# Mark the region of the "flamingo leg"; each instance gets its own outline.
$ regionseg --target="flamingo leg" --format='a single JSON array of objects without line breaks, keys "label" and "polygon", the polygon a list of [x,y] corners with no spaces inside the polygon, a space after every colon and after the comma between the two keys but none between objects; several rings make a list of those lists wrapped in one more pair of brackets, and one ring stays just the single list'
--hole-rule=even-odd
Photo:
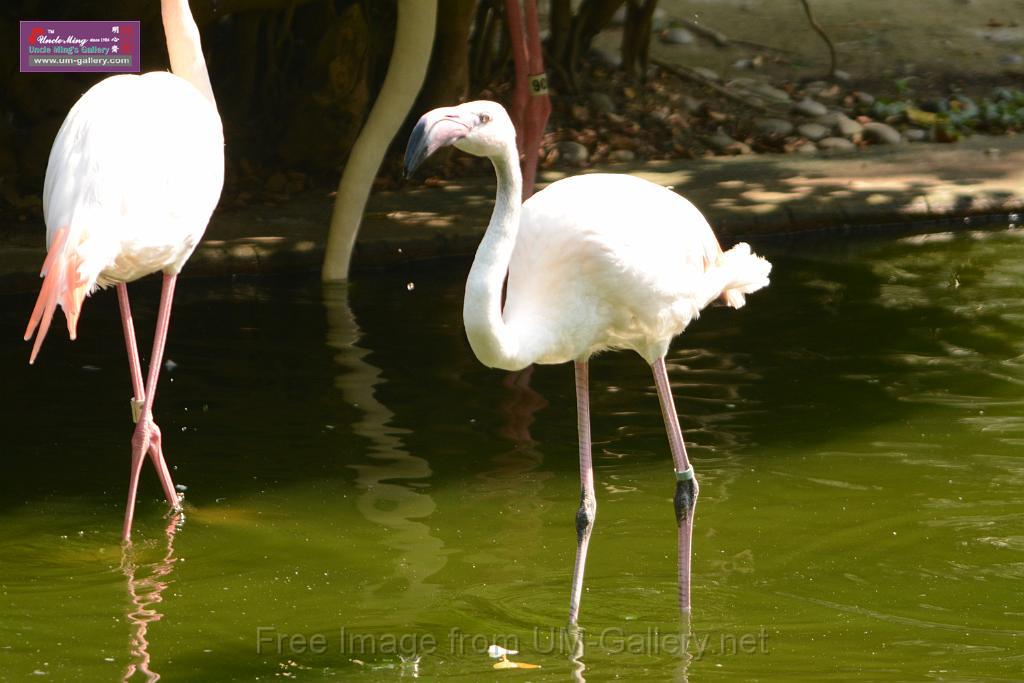
[{"label": "flamingo leg", "polygon": [[[131,475],[122,538],[127,542],[130,538],[139,478],[144,456],[149,453],[160,478],[169,503],[176,509],[180,506],[163,456],[161,433],[152,416],[152,408],[164,352],[176,279],[176,275],[163,274],[163,283],[152,352],[146,385],[142,388],[142,404],[132,441]],[[125,328],[126,344],[129,348],[129,361],[132,366],[133,382],[137,399],[140,387],[136,383],[136,372],[141,383],[141,374],[134,337],[134,328],[128,306],[127,291],[119,286],[119,300],[122,306],[122,318]]]},{"label": "flamingo leg", "polygon": [[680,610],[687,614],[691,607],[690,595],[691,577],[691,554],[693,519],[699,488],[688,457],[680,428],[663,356],[652,364],[653,372],[673,458],[676,475],[676,489],[674,501],[678,532],[678,572]]},{"label": "flamingo leg", "polygon": [[577,402],[580,469],[581,488],[579,508],[576,515],[577,549],[573,574],[569,618],[570,625],[577,623],[587,551],[596,514],[597,505],[596,501],[592,460],[588,376],[588,361],[575,361],[575,377]]},{"label": "flamingo leg", "polygon": [[[144,401],[145,393],[140,361],[126,284],[121,282],[116,286],[120,309],[133,389],[132,408],[133,422],[138,422]],[[178,496],[168,467],[162,453],[159,428],[154,424],[154,436],[151,440],[149,454],[160,479],[167,501],[174,510],[180,509]]]}]

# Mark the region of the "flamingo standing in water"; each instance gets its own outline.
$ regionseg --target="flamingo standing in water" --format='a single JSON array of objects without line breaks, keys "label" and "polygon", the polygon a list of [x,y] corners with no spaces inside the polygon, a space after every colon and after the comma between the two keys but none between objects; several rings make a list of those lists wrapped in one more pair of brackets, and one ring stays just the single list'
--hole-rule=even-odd
[{"label": "flamingo standing in water", "polygon": [[[48,252],[40,274],[45,278],[25,334],[26,341],[37,333],[29,363],[34,363],[58,303],[64,309],[70,338],[74,340],[83,300],[96,289],[116,285],[134,392],[132,404],[136,425],[132,440],[132,461],[123,539],[130,539],[138,481],[145,454],[150,454],[170,506],[179,509],[179,500],[162,452],[161,433],[153,418],[152,408],[164,351],[176,277],[202,237],[222,190],[224,163],[222,126],[208,75],[197,26],[186,0],[163,0],[160,5],[172,71],[108,77],[88,90],[71,109],[52,145],[44,185],[43,204]],[[125,283],[162,270],[163,284],[147,380],[144,386]]]},{"label": "flamingo standing in water", "polygon": [[[723,253],[707,221],[691,203],[668,189],[628,175],[596,174],[575,176],[556,182],[522,203],[522,182],[513,124],[503,107],[493,102],[479,101],[430,111],[419,120],[410,137],[404,162],[410,174],[431,154],[446,144],[491,160],[497,175],[496,205],[468,276],[463,313],[468,340],[478,360],[490,367],[516,371],[532,364],[575,363],[582,498],[576,517],[578,543],[572,583],[569,621],[577,622],[586,555],[596,512],[590,437],[588,366],[590,356],[605,349],[633,349],[651,365],[674,460],[676,484],[674,503],[679,535],[678,562],[681,611],[690,610],[690,547],[698,487],[679,426],[664,360],[670,342],[710,303],[719,298],[735,309],[745,304],[745,295],[767,286],[771,265],[742,242]],[[507,276],[506,299],[502,308],[502,291]]]}]

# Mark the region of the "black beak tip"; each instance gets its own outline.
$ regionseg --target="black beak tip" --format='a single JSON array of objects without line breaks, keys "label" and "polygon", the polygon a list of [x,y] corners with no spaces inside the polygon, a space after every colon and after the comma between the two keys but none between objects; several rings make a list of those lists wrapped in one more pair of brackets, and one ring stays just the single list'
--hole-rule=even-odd
[{"label": "black beak tip", "polygon": [[411,134],[407,145],[404,162],[404,174],[406,178],[411,177],[427,155],[426,123],[425,116],[418,121]]}]

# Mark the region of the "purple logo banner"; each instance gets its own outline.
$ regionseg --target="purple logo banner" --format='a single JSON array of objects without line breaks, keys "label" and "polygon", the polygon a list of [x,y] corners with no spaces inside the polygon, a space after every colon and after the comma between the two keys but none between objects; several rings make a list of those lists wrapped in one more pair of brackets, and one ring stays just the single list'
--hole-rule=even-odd
[{"label": "purple logo banner", "polygon": [[104,72],[137,73],[141,71],[140,46],[140,21],[58,21],[38,20],[20,22],[20,71],[24,73],[45,72]]}]

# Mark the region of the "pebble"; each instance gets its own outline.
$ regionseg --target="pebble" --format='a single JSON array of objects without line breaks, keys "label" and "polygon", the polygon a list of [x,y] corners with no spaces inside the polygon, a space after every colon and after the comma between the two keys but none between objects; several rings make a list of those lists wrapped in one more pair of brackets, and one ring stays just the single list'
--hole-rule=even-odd
[{"label": "pebble", "polygon": [[845,115],[841,114],[838,119],[836,124],[836,128],[841,135],[851,139],[861,135],[863,131],[863,125],[857,121],[849,118]]},{"label": "pebble", "polygon": [[617,149],[611,151],[609,154],[609,160],[613,162],[630,162],[635,160],[636,155],[632,150],[624,149]]},{"label": "pebble", "polygon": [[879,122],[871,122],[863,125],[863,134],[866,139],[877,144],[898,144],[903,141],[902,137],[898,131],[886,124]]},{"label": "pebble", "polygon": [[615,69],[621,67],[621,55],[617,52],[596,47],[590,49],[590,55],[595,62],[606,67]]},{"label": "pebble", "polygon": [[739,70],[759,69],[763,64],[763,58],[759,55],[753,58],[742,58],[737,60],[732,64],[732,68]]},{"label": "pebble", "polygon": [[864,106],[871,106],[875,101],[875,97],[869,93],[861,91],[854,92],[854,96],[858,103]]},{"label": "pebble", "polygon": [[851,75],[847,72],[843,70],[836,69],[832,75],[832,76],[836,81],[845,82],[849,82],[851,79]]},{"label": "pebble", "polygon": [[1009,27],[998,27],[985,31],[978,32],[985,38],[994,43],[1001,44],[1015,44],[1024,43],[1024,30],[1016,26]]},{"label": "pebble", "polygon": [[677,27],[671,27],[661,32],[659,37],[662,42],[667,44],[682,45],[692,44],[695,40],[694,34],[685,28]]},{"label": "pebble", "polygon": [[609,114],[616,112],[616,106],[613,100],[608,94],[601,92],[591,92],[588,97],[589,103],[594,111],[600,114]]},{"label": "pebble", "polygon": [[819,117],[825,115],[828,111],[824,105],[810,98],[806,98],[793,105],[793,111],[801,115],[809,117]]},{"label": "pebble", "polygon": [[754,127],[758,132],[769,135],[778,136],[785,136],[793,132],[794,127],[792,123],[784,119],[776,118],[755,118],[752,123]]},{"label": "pebble", "polygon": [[828,136],[830,132],[829,128],[821,124],[812,122],[810,123],[805,123],[797,127],[797,132],[802,136],[810,140],[815,141],[819,140]]},{"label": "pebble", "polygon": [[[653,109],[648,113],[648,117],[652,120],[659,123],[666,123],[673,112],[667,107],[658,107]],[[624,125],[629,121],[624,117],[616,116],[615,119],[621,119],[614,122],[616,123],[620,123]]]},{"label": "pebble", "polygon": [[750,87],[750,90],[757,94],[776,101],[787,103],[791,100],[790,95],[785,91],[774,87],[765,83],[758,83]]},{"label": "pebble", "polygon": [[695,114],[699,113],[704,107],[704,101],[693,97],[689,95],[683,95],[682,100],[683,106],[688,113]]},{"label": "pebble", "polygon": [[728,81],[725,85],[730,88],[736,88],[750,90],[761,83],[757,79],[749,77],[738,77]]},{"label": "pebble", "polygon": [[562,141],[557,144],[557,149],[561,160],[567,164],[580,166],[586,163],[589,158],[589,152],[585,146],[575,141]]},{"label": "pebble", "polygon": [[717,72],[709,68],[701,66],[693,67],[693,72],[706,79],[713,82],[717,82],[720,81],[720,77]]},{"label": "pebble", "polygon": [[793,148],[795,152],[804,154],[809,153],[813,153],[817,151],[816,145],[810,141],[804,141]]},{"label": "pebble", "polygon": [[831,83],[821,80],[817,80],[806,84],[804,87],[806,93],[811,96],[815,96],[834,87]]},{"label": "pebble", "polygon": [[720,129],[708,139],[709,144],[718,152],[728,154],[747,154],[751,153],[751,148],[744,143],[733,139]]},{"label": "pebble", "polygon": [[840,119],[846,115],[842,112],[838,111],[828,111],[826,114],[815,119],[815,122],[828,127],[833,128],[837,126]]},{"label": "pebble", "polygon": [[904,136],[908,142],[920,142],[927,141],[929,137],[928,131],[918,128],[911,128],[904,131]]},{"label": "pebble", "polygon": [[1017,54],[1008,54],[1006,55],[1002,55],[999,59],[999,63],[1003,65],[1017,65],[1024,64],[1024,56]]},{"label": "pebble", "polygon": [[817,145],[820,150],[828,152],[837,151],[837,152],[852,151],[857,147],[850,141],[845,138],[835,137],[827,137],[817,142]]}]

